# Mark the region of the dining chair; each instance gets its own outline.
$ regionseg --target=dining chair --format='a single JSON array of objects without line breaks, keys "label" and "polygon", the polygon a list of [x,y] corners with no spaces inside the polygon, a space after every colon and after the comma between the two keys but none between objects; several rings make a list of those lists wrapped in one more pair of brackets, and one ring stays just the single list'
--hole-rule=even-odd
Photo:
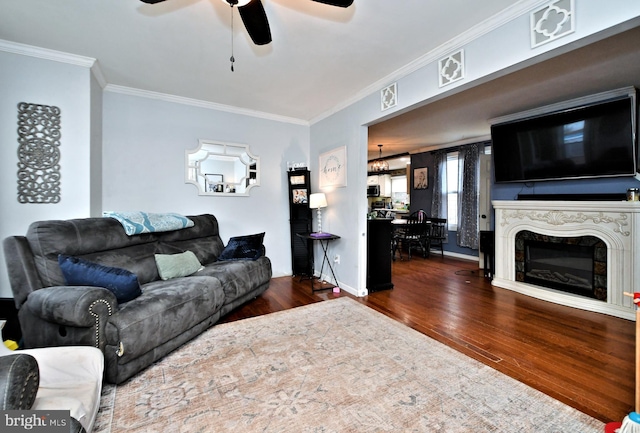
[{"label": "dining chair", "polygon": [[429,224],[427,215],[422,209],[413,213],[406,219],[406,223],[402,224],[398,224],[395,228],[392,243],[392,257],[395,261],[395,252],[400,250],[400,258],[402,261],[402,249],[407,247],[408,253],[408,259],[410,260],[412,256],[412,249],[419,249],[422,253],[423,258],[427,257],[429,253]]},{"label": "dining chair", "polygon": [[441,255],[444,256],[443,245],[446,239],[447,219],[439,218],[429,218],[430,224],[429,242],[431,248],[435,247],[441,250]]}]

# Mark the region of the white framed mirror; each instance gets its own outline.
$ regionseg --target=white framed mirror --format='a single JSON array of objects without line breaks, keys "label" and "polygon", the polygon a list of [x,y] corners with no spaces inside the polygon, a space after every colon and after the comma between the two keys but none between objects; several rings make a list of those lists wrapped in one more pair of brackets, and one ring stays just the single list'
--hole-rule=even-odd
[{"label": "white framed mirror", "polygon": [[198,148],[185,151],[185,183],[190,183],[198,187],[198,195],[213,196],[248,196],[251,188],[260,185],[260,158],[250,153],[249,146],[243,144],[227,143],[200,139]]}]

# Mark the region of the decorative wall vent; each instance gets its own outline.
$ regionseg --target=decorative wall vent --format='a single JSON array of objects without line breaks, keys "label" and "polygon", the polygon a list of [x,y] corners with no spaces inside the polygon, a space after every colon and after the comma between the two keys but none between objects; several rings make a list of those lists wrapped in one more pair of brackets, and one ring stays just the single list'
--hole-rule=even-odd
[{"label": "decorative wall vent", "polygon": [[462,49],[440,60],[438,65],[439,77],[439,86],[443,87],[464,78],[464,51]]},{"label": "decorative wall vent", "polygon": [[61,136],[60,117],[60,111],[59,107],[20,102],[18,106],[18,169],[17,176],[18,202],[23,203],[57,203],[61,200],[60,187],[60,140]]},{"label": "decorative wall vent", "polygon": [[397,83],[394,83],[381,90],[381,111],[384,111],[388,109],[396,106],[398,102],[397,99]]},{"label": "decorative wall vent", "polygon": [[532,12],[530,16],[531,30],[531,46],[534,48],[565,36],[575,31],[575,7],[574,0],[555,0],[540,8]]}]

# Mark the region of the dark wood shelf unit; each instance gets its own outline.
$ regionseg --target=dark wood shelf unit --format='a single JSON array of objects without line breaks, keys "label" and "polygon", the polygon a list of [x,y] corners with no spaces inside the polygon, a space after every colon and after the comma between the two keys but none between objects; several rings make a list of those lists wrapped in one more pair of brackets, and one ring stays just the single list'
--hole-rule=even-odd
[{"label": "dark wood shelf unit", "polygon": [[307,243],[296,234],[307,234],[311,232],[312,220],[312,212],[309,206],[309,198],[311,194],[310,183],[310,172],[307,170],[295,170],[293,171],[288,171],[288,197],[290,213],[290,233],[292,264],[293,275],[312,277],[314,260],[313,253],[313,246],[311,242]]}]

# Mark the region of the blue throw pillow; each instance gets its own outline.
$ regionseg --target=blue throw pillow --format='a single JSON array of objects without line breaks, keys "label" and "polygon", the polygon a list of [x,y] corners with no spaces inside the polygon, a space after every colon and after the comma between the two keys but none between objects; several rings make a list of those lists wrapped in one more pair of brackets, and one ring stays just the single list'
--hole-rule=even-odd
[{"label": "blue throw pillow", "polygon": [[265,232],[257,234],[234,237],[230,239],[227,245],[223,250],[218,258],[219,261],[244,260],[256,260],[264,255],[265,250],[263,244],[263,240]]},{"label": "blue throw pillow", "polygon": [[67,285],[76,286],[83,286],[81,285],[103,287],[113,292],[119,304],[136,298],[142,293],[137,276],[133,273],[125,269],[110,267],[91,262],[75,257],[63,255],[59,255],[58,260],[63,276]]}]

